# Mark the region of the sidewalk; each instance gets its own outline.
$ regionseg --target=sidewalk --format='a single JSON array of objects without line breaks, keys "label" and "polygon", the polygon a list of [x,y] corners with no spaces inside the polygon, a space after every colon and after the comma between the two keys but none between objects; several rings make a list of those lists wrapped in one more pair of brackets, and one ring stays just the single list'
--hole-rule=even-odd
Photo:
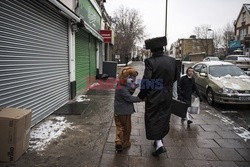
[{"label": "sidewalk", "polygon": [[[208,106],[202,103],[201,108],[201,113],[198,115],[192,115],[193,123],[188,127],[186,123],[181,122],[180,118],[173,115],[171,117],[171,126],[169,134],[163,139],[164,144],[168,152],[159,156],[158,158],[153,157],[151,154],[154,149],[152,145],[154,143],[146,139],[144,123],[144,102],[135,104],[136,113],[132,115],[132,134],[131,139],[132,143],[131,148],[125,150],[121,153],[116,153],[114,145],[115,133],[115,125],[113,121],[106,144],[105,144],[100,166],[101,167],[109,167],[113,166],[126,167],[171,167],[179,167],[183,166],[198,167],[202,166],[213,167],[243,167],[250,166],[250,141],[245,141],[239,136],[234,133],[234,129],[230,125],[225,125],[225,121],[221,120],[218,113]],[[142,62],[136,62],[132,64],[139,72],[138,78],[141,78],[143,74],[143,66]]]}]

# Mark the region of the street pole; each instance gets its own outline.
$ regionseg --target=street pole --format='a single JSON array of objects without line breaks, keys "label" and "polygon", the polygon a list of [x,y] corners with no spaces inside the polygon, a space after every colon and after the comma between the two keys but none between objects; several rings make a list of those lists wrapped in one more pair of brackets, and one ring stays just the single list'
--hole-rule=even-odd
[{"label": "street pole", "polygon": [[[165,11],[166,9],[165,20],[165,36],[167,39],[167,12],[168,4],[168,0],[166,0],[166,7]],[[168,46],[165,46],[165,51],[166,53],[167,49],[166,47]]]}]

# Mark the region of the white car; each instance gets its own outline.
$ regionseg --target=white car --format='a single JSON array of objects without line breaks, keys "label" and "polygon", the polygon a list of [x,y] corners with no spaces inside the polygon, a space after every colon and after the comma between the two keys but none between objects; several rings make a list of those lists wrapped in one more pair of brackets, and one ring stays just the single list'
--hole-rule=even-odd
[{"label": "white car", "polygon": [[246,71],[249,69],[250,69],[250,58],[246,56],[240,55],[230,55],[226,57],[224,61],[233,63],[234,64],[240,68]]},{"label": "white car", "polygon": [[202,60],[204,61],[219,61],[221,60],[217,57],[207,57]]}]

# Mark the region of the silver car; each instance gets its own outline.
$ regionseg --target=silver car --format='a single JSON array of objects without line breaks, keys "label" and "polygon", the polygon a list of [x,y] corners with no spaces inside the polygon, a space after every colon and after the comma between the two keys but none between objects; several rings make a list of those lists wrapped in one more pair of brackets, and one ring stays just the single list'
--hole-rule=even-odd
[{"label": "silver car", "polygon": [[217,57],[207,57],[202,60],[204,61],[219,61],[221,60]]},{"label": "silver car", "polygon": [[243,70],[236,66],[231,63],[219,61],[210,61],[206,62],[202,62],[198,63],[193,66],[194,70],[194,76],[197,87],[203,95],[204,94],[207,98],[207,102],[211,105],[215,102],[219,103],[238,104],[250,104],[250,76],[247,76]]},{"label": "silver car", "polygon": [[249,68],[250,70],[250,58],[246,56],[240,55],[230,55],[226,57],[224,61],[233,63],[234,64],[240,68],[247,71]]}]

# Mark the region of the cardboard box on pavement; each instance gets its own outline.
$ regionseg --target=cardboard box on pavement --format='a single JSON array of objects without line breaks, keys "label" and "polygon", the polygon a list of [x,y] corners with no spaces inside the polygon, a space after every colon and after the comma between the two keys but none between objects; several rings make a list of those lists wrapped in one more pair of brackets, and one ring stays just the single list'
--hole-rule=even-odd
[{"label": "cardboard box on pavement", "polygon": [[0,161],[4,161],[6,162],[11,161],[15,161],[28,149],[30,136],[31,118],[31,110],[27,110],[14,108],[4,108],[0,110]]}]

